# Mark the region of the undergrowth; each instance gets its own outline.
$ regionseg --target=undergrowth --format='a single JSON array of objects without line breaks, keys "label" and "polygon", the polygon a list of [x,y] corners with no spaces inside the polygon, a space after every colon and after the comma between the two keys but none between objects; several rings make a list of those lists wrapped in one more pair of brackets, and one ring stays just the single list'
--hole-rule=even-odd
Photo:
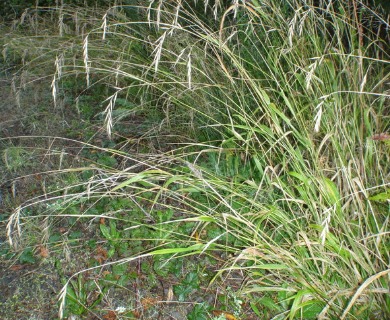
[{"label": "undergrowth", "polygon": [[[90,246],[97,254],[88,267],[63,278],[60,294],[60,317],[94,313],[112,284],[125,287],[129,280],[142,274],[129,272],[127,266],[136,264],[157,283],[159,277],[175,277],[176,284],[168,289],[167,301],[188,302],[202,286],[217,287],[233,278],[240,279],[237,286],[220,297],[224,311],[212,310],[210,302],[197,300],[187,319],[226,318],[244,318],[244,304],[258,319],[363,319],[386,318],[390,316],[389,285],[389,87],[389,49],[387,40],[376,35],[390,26],[380,15],[359,1],[232,1],[231,5],[205,2],[151,1],[149,7],[127,3],[91,13],[65,7],[53,8],[53,17],[61,22],[57,36],[40,35],[21,38],[11,32],[5,43],[5,55],[18,55],[24,65],[15,79],[23,82],[13,90],[17,98],[26,82],[26,74],[50,78],[53,108],[63,108],[65,99],[74,98],[73,110],[89,117],[89,124],[102,124],[108,137],[98,138],[93,131],[78,147],[78,166],[55,170],[50,174],[70,177],[62,183],[48,186],[43,194],[21,203],[9,217],[7,229],[10,245],[17,251],[26,243],[41,241],[25,237],[40,232],[27,231],[32,224],[46,222],[44,246],[67,247],[74,244]],[[9,170],[22,164],[24,153],[18,149],[7,149],[3,154]],[[40,53],[26,52],[29,41],[41,42]],[[87,234],[74,234],[82,222],[89,224]],[[85,279],[92,272],[102,272],[98,282]],[[20,23],[19,28],[37,27],[32,21]],[[372,31],[369,21],[375,21],[377,33]],[[103,96],[99,104],[92,106],[91,102]],[[128,318],[140,315],[129,311]],[[51,64],[53,71],[41,68]],[[34,255],[24,252],[25,259]]]}]

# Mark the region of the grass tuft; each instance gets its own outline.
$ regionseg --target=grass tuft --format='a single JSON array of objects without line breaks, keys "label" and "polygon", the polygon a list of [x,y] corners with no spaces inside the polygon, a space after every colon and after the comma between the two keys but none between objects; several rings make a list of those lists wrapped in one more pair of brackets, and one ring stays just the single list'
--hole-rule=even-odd
[{"label": "grass tuft", "polygon": [[[22,236],[23,225],[48,218],[52,226],[69,218],[69,231],[77,227],[79,222],[99,222],[99,230],[108,248],[96,265],[77,271],[64,282],[60,295],[60,317],[70,313],[68,306],[79,302],[80,314],[94,306],[75,292],[81,274],[137,261],[163,261],[163,267],[174,261],[198,258],[200,267],[211,268],[215,259],[218,269],[208,281],[210,287],[240,279],[234,294],[235,300],[248,299],[251,312],[261,318],[284,319],[364,319],[389,317],[389,154],[388,134],[389,122],[389,44],[366,24],[371,18],[387,29],[390,25],[376,12],[358,1],[235,1],[226,6],[221,2],[185,3],[173,1],[151,1],[147,7],[134,4],[114,6],[105,11],[72,19],[74,30],[69,34],[63,23],[67,8],[61,8],[58,36],[27,37],[29,41],[41,41],[43,55],[55,60],[51,87],[55,109],[64,97],[66,82],[83,77],[86,87],[75,96],[79,102],[90,92],[104,83],[106,99],[92,111],[105,129],[111,145],[99,147],[92,143],[82,143],[81,151],[89,150],[84,164],[67,170],[59,169],[57,174],[77,173],[77,179],[22,204],[8,219],[8,237],[11,245],[15,244],[15,235]],[[23,70],[35,73],[43,78],[49,75],[37,71],[44,62],[39,54],[28,62],[22,57]],[[7,42],[7,49],[19,54],[26,46],[20,38]],[[7,167],[18,166],[17,158],[10,162],[10,155],[19,149],[8,149],[3,154]],[[178,286],[173,290],[183,302],[191,293]],[[42,209],[35,216],[24,215],[26,209],[37,206]],[[244,317],[243,312],[236,308],[236,317]]]}]

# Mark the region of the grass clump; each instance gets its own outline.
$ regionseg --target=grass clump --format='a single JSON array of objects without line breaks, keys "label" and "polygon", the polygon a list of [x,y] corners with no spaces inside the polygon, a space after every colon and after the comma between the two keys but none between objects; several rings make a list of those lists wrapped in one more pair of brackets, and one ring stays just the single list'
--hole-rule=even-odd
[{"label": "grass clump", "polygon": [[[68,230],[77,229],[79,221],[99,222],[95,231],[105,245],[94,264],[66,279],[61,294],[60,312],[82,314],[93,309],[103,296],[89,302],[82,288],[84,273],[143,261],[146,273],[166,277],[172,274],[180,283],[168,289],[168,302],[174,296],[180,303],[190,298],[204,281],[212,287],[237,277],[241,281],[233,293],[225,295],[225,311],[210,310],[199,302],[187,317],[226,316],[230,310],[237,317],[244,317],[238,301],[247,299],[250,311],[260,318],[287,319],[364,319],[389,317],[388,281],[389,277],[388,229],[389,199],[388,104],[389,48],[386,39],[377,36],[368,23],[369,18],[376,19],[378,31],[389,26],[379,14],[360,2],[350,2],[254,1],[248,2],[235,1],[224,7],[221,3],[183,4],[173,1],[151,2],[149,8],[134,4],[109,8],[103,15],[102,23],[91,28],[78,39],[78,56],[73,64],[57,63],[52,86],[54,100],[61,92],[61,84],[82,72],[89,91],[102,83],[107,84],[106,101],[96,111],[113,141],[111,146],[94,147],[90,143],[83,146],[98,151],[93,166],[71,169],[83,173],[73,184],[46,194],[39,202],[46,207],[38,216],[23,216],[24,204],[9,219],[9,239],[14,239],[13,226],[19,222],[48,217],[52,226],[66,218]],[[172,262],[185,263],[187,257],[198,257],[200,265],[186,264],[184,275]],[[199,280],[200,269],[208,270],[214,263],[217,267],[216,272]],[[55,55],[69,62],[67,47]],[[116,281],[127,274],[119,271]],[[83,100],[83,92],[77,98]]]}]

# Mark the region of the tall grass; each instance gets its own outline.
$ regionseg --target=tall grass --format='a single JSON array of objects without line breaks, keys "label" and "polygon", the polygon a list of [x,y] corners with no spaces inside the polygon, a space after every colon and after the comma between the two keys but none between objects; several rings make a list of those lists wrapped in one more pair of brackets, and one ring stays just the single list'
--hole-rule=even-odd
[{"label": "tall grass", "polygon": [[[58,84],[72,69],[84,70],[86,84],[93,86],[94,81],[104,81],[113,85],[103,112],[107,133],[111,135],[120,121],[135,115],[142,119],[154,118],[154,125],[143,128],[142,136],[159,144],[169,141],[162,149],[134,161],[140,165],[125,167],[130,156],[118,151],[116,155],[123,158],[125,169],[100,170],[88,183],[87,192],[69,194],[65,197],[129,197],[148,214],[157,208],[173,210],[173,218],[159,226],[164,230],[188,223],[193,226],[189,234],[173,231],[154,249],[141,253],[140,257],[170,254],[176,256],[215,253],[225,257],[226,263],[214,279],[239,271],[245,275],[240,294],[254,299],[276,319],[356,319],[385,318],[390,316],[389,285],[389,142],[376,140],[375,135],[384,134],[389,127],[389,45],[363,26],[364,18],[378,15],[358,1],[336,1],[252,1],[233,1],[231,6],[200,4],[186,5],[173,1],[151,2],[150,7],[134,6],[113,7],[104,14],[102,24],[83,36],[82,57],[78,65],[62,65],[63,74],[56,72]],[[254,307],[260,319],[266,312]],[[390,27],[384,20],[377,18],[384,28]],[[117,262],[131,261],[139,256],[132,256]]]}]

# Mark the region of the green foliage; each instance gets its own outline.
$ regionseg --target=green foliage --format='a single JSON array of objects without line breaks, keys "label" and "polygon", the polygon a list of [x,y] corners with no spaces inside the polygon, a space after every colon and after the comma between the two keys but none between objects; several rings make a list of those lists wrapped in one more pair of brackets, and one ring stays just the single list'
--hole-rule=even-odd
[{"label": "green foliage", "polygon": [[179,298],[177,299],[182,302],[186,300],[189,295],[193,292],[200,289],[199,285],[199,281],[197,272],[191,272],[186,275],[186,276],[183,281],[181,281],[179,285],[175,285],[174,287],[174,291],[175,295]]},{"label": "green foliage", "polygon": [[187,315],[187,320],[204,320],[209,319],[209,316],[210,306],[204,303],[199,303],[201,304],[195,304],[195,305],[191,311]]},{"label": "green foliage", "polygon": [[[62,94],[77,95],[80,115],[84,115],[88,122],[99,121],[109,134],[107,139],[100,139],[95,149],[89,143],[80,154],[93,166],[81,169],[80,180],[54,194],[64,199],[48,206],[49,213],[56,218],[67,217],[67,241],[79,244],[82,234],[76,228],[78,222],[91,219],[100,240],[104,239],[107,260],[128,259],[130,263],[140,258],[140,268],[154,288],[160,279],[175,278],[173,293],[180,303],[192,299],[202,284],[201,270],[212,267],[211,262],[218,261],[218,269],[210,284],[236,273],[244,279],[241,292],[218,294],[218,303],[238,317],[243,311],[243,298],[250,297],[250,308],[259,318],[288,319],[342,318],[367,316],[379,310],[388,317],[388,284],[382,275],[388,268],[388,199],[388,145],[371,138],[388,129],[386,78],[389,56],[382,37],[364,27],[367,17],[378,17],[368,8],[350,6],[349,1],[325,2],[277,1],[254,1],[236,6],[224,4],[212,11],[200,4],[151,1],[150,7],[132,7],[104,12],[103,19],[79,36],[62,48],[58,46],[56,55],[63,54],[68,64],[75,49],[74,65],[64,65]],[[66,282],[68,307],[72,314],[86,314],[102,297],[90,302],[87,298],[96,288],[86,279],[79,277]],[[126,264],[114,264],[101,282],[124,286],[137,277],[137,273],[127,274]],[[6,149],[3,160],[11,171],[24,166],[29,154],[20,149]],[[206,319],[210,310],[208,304],[196,304],[187,319]],[[82,81],[72,78],[81,71],[85,72],[84,81],[89,83],[88,94],[71,86],[82,86]],[[81,125],[78,134],[92,140],[96,133],[94,129],[83,130]],[[201,255],[198,269],[193,268],[193,255]],[[116,145],[115,134],[121,135],[120,146]],[[92,266],[104,265],[101,257]],[[98,248],[95,242],[88,242],[91,248]]]},{"label": "green foliage", "polygon": [[24,250],[19,257],[20,264],[21,263],[25,263],[34,264],[36,261],[36,259],[34,255],[33,249],[29,247]]},{"label": "green foliage", "polygon": [[115,253],[119,253],[121,255],[125,253],[126,253],[128,246],[127,242],[123,241],[121,234],[121,232],[117,230],[116,225],[116,223],[112,220],[110,220],[109,225],[110,226],[103,225],[105,224],[100,224],[100,229],[102,233],[102,234],[108,241],[109,247],[110,245],[108,252],[108,258],[112,258]]},{"label": "green foliage", "polygon": [[[100,293],[95,281],[89,280],[84,279],[82,275],[78,275],[77,279],[71,280],[70,284],[67,288],[66,297],[66,304],[67,308],[65,314],[74,315],[82,315],[87,313],[91,309],[99,303],[103,297],[104,288],[100,288]],[[90,295],[91,292],[98,293],[91,301]]]},{"label": "green foliage", "polygon": [[34,164],[33,159],[33,152],[20,147],[8,147],[10,148],[6,148],[3,152],[3,162],[8,171],[16,171],[33,165]]},{"label": "green foliage", "polygon": [[19,17],[24,11],[29,9],[33,10],[36,8],[55,7],[61,4],[67,6],[99,6],[103,7],[109,4],[107,1],[101,0],[64,0],[60,1],[56,0],[2,0],[2,6],[0,10],[0,15],[3,19],[7,20],[11,20]]},{"label": "green foliage", "polygon": [[368,199],[372,201],[385,202],[390,200],[390,189],[386,189],[386,191],[384,192],[379,193],[368,198]]}]

